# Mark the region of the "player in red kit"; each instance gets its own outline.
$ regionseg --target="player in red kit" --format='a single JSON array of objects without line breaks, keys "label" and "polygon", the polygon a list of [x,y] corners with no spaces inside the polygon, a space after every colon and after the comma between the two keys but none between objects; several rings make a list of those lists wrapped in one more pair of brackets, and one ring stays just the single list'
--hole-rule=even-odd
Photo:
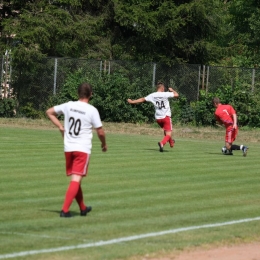
[{"label": "player in red kit", "polygon": [[236,112],[232,106],[230,105],[225,105],[221,103],[219,98],[215,97],[212,101],[213,104],[216,109],[215,112],[215,117],[219,124],[225,126],[226,130],[225,143],[225,148],[226,148],[228,152],[223,154],[233,154],[232,151],[235,150],[242,150],[244,158],[247,155],[248,147],[243,145],[236,145],[232,143],[236,140],[236,138],[238,133],[237,118]]}]

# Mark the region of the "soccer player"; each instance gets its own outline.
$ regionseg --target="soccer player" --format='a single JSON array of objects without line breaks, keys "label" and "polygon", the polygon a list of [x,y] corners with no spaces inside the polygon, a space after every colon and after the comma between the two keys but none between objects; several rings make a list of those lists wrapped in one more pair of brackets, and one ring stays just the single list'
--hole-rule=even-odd
[{"label": "soccer player", "polygon": [[174,145],[175,141],[172,137],[172,129],[171,110],[169,102],[169,98],[178,98],[179,94],[174,90],[172,88],[168,88],[169,92],[165,92],[165,86],[163,82],[158,82],[157,85],[157,91],[152,93],[145,97],[140,98],[136,100],[128,99],[128,103],[132,104],[136,104],[144,102],[150,102],[154,105],[155,111],[155,117],[156,121],[160,127],[164,130],[164,135],[163,139],[159,142],[158,143],[160,152],[163,152],[163,148],[166,143],[169,142],[171,149]]},{"label": "soccer player", "polygon": [[[106,137],[102,125],[98,110],[93,106],[88,103],[92,95],[92,86],[88,83],[81,83],[78,88],[78,93],[79,101],[72,101],[49,108],[46,112],[47,115],[54,125],[58,127],[64,139],[64,147],[66,166],[66,175],[71,178],[65,197],[62,209],[60,213],[60,217],[70,217],[72,216],[69,210],[74,199],[76,199],[80,209],[80,215],[85,216],[92,210],[91,206],[86,206],[83,199],[83,193],[81,187],[82,178],[86,176],[87,174],[92,145],[92,136],[93,138],[92,128],[95,128],[98,136],[101,142],[101,148],[103,152],[107,152]],[[64,127],[57,116],[63,114],[64,116]]]},{"label": "soccer player", "polygon": [[235,150],[242,150],[244,158],[247,155],[248,147],[243,145],[236,145],[232,143],[236,140],[236,138],[238,133],[237,118],[236,112],[232,106],[227,104],[228,105],[225,105],[221,103],[219,98],[218,97],[214,97],[212,101],[214,107],[216,108],[215,113],[215,117],[218,123],[221,125],[225,126],[226,130],[225,141],[225,147],[228,151],[223,154],[228,154],[233,155],[232,151]]}]

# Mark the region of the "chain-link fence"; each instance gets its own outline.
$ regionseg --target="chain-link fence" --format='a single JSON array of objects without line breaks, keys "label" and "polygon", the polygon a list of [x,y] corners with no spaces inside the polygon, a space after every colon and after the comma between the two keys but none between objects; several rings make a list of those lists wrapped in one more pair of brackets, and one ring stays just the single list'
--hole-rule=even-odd
[{"label": "chain-link fence", "polygon": [[[159,63],[145,63],[126,61],[108,61],[80,59],[62,58],[46,58],[30,67],[11,68],[11,59],[7,53],[2,59],[1,82],[0,91],[2,98],[11,97],[14,93],[20,105],[34,106],[38,110],[44,109],[43,105],[51,96],[55,95],[60,91],[68,76],[79,71],[96,71],[100,77],[105,74],[119,73],[128,78],[130,82],[136,82],[137,78],[141,84],[146,84],[147,91],[147,81],[153,91],[157,81],[161,80],[165,82],[167,86],[171,86],[187,98],[188,101],[196,101],[199,96],[199,91],[203,89],[209,92],[214,92],[219,86],[224,85],[234,86],[238,84],[250,85],[253,92],[258,90],[260,83],[260,70],[256,69],[225,67],[210,66],[187,64],[169,66]],[[145,87],[140,84],[140,88]]]}]

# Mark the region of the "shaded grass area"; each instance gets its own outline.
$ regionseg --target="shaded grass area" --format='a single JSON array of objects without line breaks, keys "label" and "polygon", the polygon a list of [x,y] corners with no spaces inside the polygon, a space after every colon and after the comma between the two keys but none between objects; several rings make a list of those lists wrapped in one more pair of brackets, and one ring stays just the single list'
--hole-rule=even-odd
[{"label": "shaded grass area", "polygon": [[[229,221],[260,216],[260,205],[259,147],[255,142],[249,143],[250,147],[248,157],[244,158],[241,151],[235,151],[233,156],[223,156],[220,151],[222,143],[218,140],[207,140],[191,138],[176,138],[176,146],[172,149],[167,146],[164,153],[158,153],[158,135],[123,134],[107,133],[108,153],[102,153],[96,135],[94,139],[88,178],[83,180],[82,186],[86,203],[94,208],[86,218],[79,216],[79,211],[75,201],[70,209],[74,217],[70,219],[60,219],[59,214],[69,180],[65,175],[65,170],[62,139],[56,129],[35,129],[5,126],[0,129],[1,156],[0,209],[0,255],[18,252],[90,243],[184,227]],[[234,243],[238,241],[248,241],[260,239],[260,228],[259,221],[229,226],[185,232],[98,247],[21,257],[16,259],[125,259],[150,254],[182,249],[208,243]]]}]

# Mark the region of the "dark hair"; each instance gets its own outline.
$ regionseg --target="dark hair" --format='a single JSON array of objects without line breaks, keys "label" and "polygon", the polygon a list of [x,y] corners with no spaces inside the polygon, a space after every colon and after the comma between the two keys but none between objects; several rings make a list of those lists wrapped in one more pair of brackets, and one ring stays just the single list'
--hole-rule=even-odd
[{"label": "dark hair", "polygon": [[214,104],[218,104],[221,103],[219,98],[218,97],[214,97],[212,100],[213,105]]},{"label": "dark hair", "polygon": [[78,96],[80,99],[83,98],[90,98],[92,95],[92,86],[88,83],[85,82],[81,84],[78,87]]}]

